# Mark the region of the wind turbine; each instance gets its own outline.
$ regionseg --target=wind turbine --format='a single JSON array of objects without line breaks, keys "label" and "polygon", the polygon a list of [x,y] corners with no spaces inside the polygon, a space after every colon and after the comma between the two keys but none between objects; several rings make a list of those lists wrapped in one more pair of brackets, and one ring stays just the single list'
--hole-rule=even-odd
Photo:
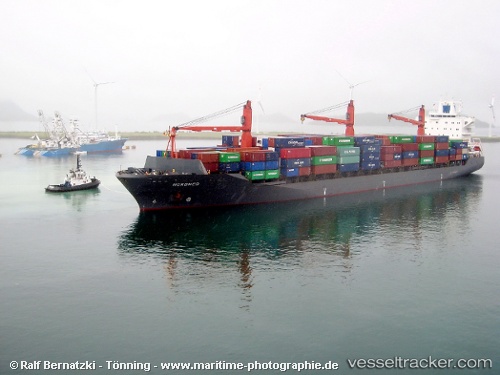
[{"label": "wind turbine", "polygon": [[353,95],[353,91],[354,87],[355,87],[368,82],[369,81],[358,82],[360,83],[353,84],[344,77],[340,72],[335,69],[335,70],[340,77],[346,81],[349,86],[350,92],[350,100],[352,100]]},{"label": "wind turbine", "polygon": [[491,108],[492,114],[492,123],[490,123],[489,130],[489,137],[492,137],[492,127],[496,126],[495,125],[495,120],[494,103],[494,97],[492,97],[491,102],[491,104],[489,104],[489,108]]},{"label": "wind turbine", "polygon": [[[255,101],[256,101],[259,106],[261,110],[263,115],[265,115],[265,112],[264,108],[262,104],[262,89],[259,85],[259,94]],[[257,116],[255,116],[255,124],[256,122],[255,131],[258,133],[260,130],[259,126],[260,124],[260,117],[257,113]]]},{"label": "wind turbine", "polygon": [[111,84],[116,83],[113,81],[112,83],[111,81],[107,82],[96,82],[88,72],[87,73],[92,81],[93,83],[94,89],[94,93],[95,119],[95,127],[97,131],[98,129],[98,105],[97,94],[97,90],[100,85]]}]

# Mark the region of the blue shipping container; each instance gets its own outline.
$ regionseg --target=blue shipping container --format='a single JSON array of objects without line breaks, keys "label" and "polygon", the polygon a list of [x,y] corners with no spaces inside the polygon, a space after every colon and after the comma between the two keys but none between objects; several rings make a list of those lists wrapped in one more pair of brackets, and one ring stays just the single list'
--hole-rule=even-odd
[{"label": "blue shipping container", "polygon": [[355,136],[354,139],[354,145],[357,146],[365,145],[369,144],[373,144],[375,141],[375,136]]},{"label": "blue shipping container", "polygon": [[233,146],[233,136],[222,135],[222,144],[228,146]]},{"label": "blue shipping container", "polygon": [[273,151],[275,152],[269,152],[265,153],[266,157],[266,162],[269,161],[279,161],[279,152]]},{"label": "blue shipping container", "polygon": [[265,162],[261,161],[263,162],[246,162],[242,163],[243,165],[243,169],[246,171],[260,171],[265,170]]},{"label": "blue shipping container", "polygon": [[281,168],[280,170],[280,174],[286,177],[298,177],[299,175],[299,168]]},{"label": "blue shipping container", "polygon": [[461,149],[469,147],[467,142],[459,141],[450,141],[451,147],[457,149]]},{"label": "blue shipping container", "polygon": [[305,140],[304,138],[296,137],[284,137],[282,138],[274,138],[274,147],[277,148],[296,148],[301,147],[299,148],[305,147]]},{"label": "blue shipping container", "polygon": [[375,161],[380,160],[380,152],[366,152],[361,154],[361,161]]},{"label": "blue shipping container", "polygon": [[272,170],[279,169],[279,161],[277,160],[273,160],[269,161],[266,161],[265,164],[265,170]]},{"label": "blue shipping container", "polygon": [[364,170],[369,170],[380,169],[380,160],[376,160],[378,161],[362,161],[361,164],[361,169]]},{"label": "blue shipping container", "polygon": [[418,158],[419,156],[418,151],[406,151],[402,153],[402,158],[405,159]]},{"label": "blue shipping container", "polygon": [[309,167],[311,166],[311,159],[309,158],[299,158],[297,159],[281,159],[281,167],[284,168]]},{"label": "blue shipping container", "polygon": [[239,162],[228,162],[226,163],[219,163],[219,171],[224,172],[236,172],[240,171],[241,165],[241,163]]},{"label": "blue shipping container", "polygon": [[380,152],[381,146],[378,144],[368,144],[364,145],[360,145],[360,151],[361,153],[372,152]]},{"label": "blue shipping container", "polygon": [[349,164],[339,164],[338,169],[341,172],[351,172],[358,171],[360,166],[358,163],[353,163]]},{"label": "blue shipping container", "polygon": [[442,143],[449,142],[449,136],[439,135],[441,136],[436,136],[435,138],[435,142],[438,143]]},{"label": "blue shipping container", "polygon": [[435,150],[435,156],[449,156],[449,151],[448,149],[445,149],[441,150]]}]

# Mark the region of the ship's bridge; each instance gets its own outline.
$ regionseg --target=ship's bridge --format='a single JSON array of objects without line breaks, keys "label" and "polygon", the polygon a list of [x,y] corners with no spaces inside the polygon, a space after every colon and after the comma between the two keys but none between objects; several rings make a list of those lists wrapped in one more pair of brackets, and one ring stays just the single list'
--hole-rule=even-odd
[{"label": "ship's bridge", "polygon": [[429,135],[446,135],[453,139],[464,139],[471,138],[473,135],[475,118],[463,115],[461,115],[462,107],[462,102],[451,100],[439,101],[441,102],[434,106],[436,110],[428,113],[426,117],[425,126],[425,133]]}]

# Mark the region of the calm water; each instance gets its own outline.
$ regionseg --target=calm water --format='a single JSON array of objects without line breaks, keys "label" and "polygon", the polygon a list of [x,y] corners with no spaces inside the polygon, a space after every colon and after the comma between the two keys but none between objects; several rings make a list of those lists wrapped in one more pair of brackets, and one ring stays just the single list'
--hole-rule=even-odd
[{"label": "calm water", "polygon": [[[366,373],[370,370],[350,370],[347,360],[377,358],[492,359],[493,369],[420,369],[419,374],[497,374],[500,363],[500,281],[498,244],[500,240],[500,160],[492,157],[500,152],[500,143],[484,144],[487,160],[484,169],[467,179],[350,197],[340,202],[331,199],[291,204],[213,211],[209,214],[141,215],[135,202],[113,175],[121,167],[143,165],[146,156],[166,144],[158,141],[129,141],[138,147],[119,155],[83,156],[83,168],[103,181],[98,191],[58,195],[45,194],[45,185],[61,182],[76,159],[28,158],[12,154],[25,140],[0,140],[0,227],[0,374],[70,372],[10,370],[10,361],[48,361],[57,362],[96,361],[96,373],[145,373],[140,370],[107,370],[108,361],[146,363],[159,367],[162,362],[213,363],[218,361],[250,363],[338,362],[339,371],[304,371],[300,373]],[[235,373],[235,371],[196,371],[196,373]],[[395,369],[377,373],[413,372]],[[151,368],[151,373],[167,373],[159,368]],[[254,373],[281,373],[276,369]]]}]

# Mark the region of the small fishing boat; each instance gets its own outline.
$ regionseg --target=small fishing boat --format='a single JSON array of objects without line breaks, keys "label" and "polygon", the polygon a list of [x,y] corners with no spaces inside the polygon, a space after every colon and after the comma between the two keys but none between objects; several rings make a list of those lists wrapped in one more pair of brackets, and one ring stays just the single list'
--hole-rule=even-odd
[{"label": "small fishing boat", "polygon": [[45,188],[46,192],[69,192],[73,191],[93,189],[99,187],[100,181],[94,176],[89,176],[81,167],[81,163],[80,154],[77,154],[77,167],[75,170],[71,168],[69,172],[66,176],[64,183],[59,184],[55,184],[49,185]]}]

